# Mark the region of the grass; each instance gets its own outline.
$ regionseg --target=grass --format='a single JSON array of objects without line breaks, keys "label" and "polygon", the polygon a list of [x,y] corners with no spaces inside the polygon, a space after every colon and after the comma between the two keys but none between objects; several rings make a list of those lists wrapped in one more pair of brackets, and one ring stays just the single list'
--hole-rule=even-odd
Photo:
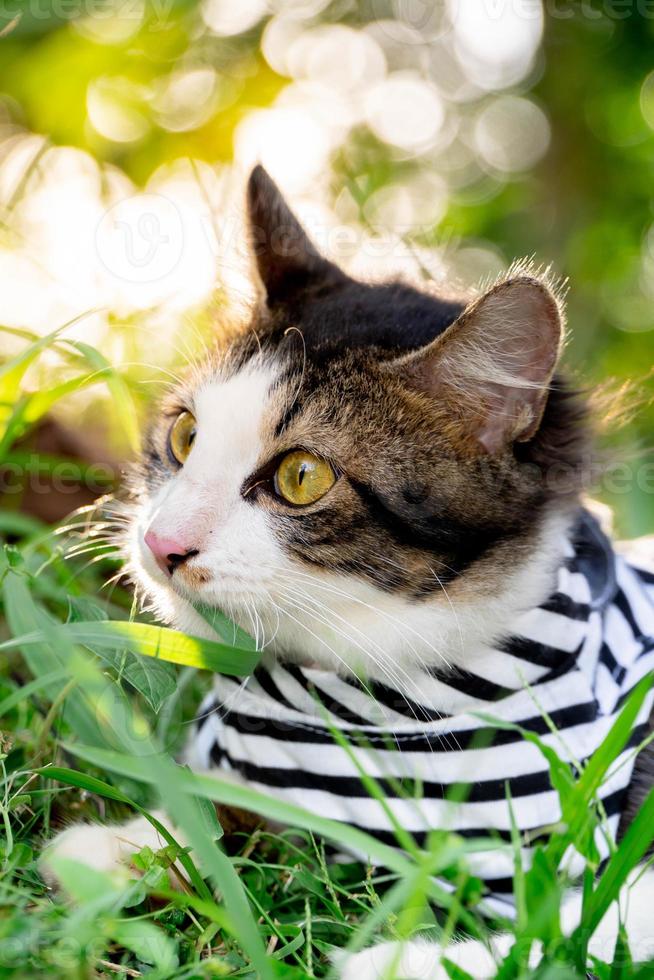
[{"label": "grass", "polygon": [[[18,511],[0,511],[0,529],[7,540],[0,561],[1,631],[0,712],[0,977],[108,977],[195,978],[220,976],[308,978],[333,975],[332,954],[382,938],[403,938],[419,932],[444,941],[460,931],[487,937],[491,928],[509,928],[517,941],[498,974],[503,978],[529,975],[528,953],[536,937],[547,941],[538,976],[586,976],[588,937],[654,836],[654,795],[648,799],[637,821],[599,875],[593,835],[603,818],[594,797],[624,744],[646,687],[637,688],[606,740],[581,773],[576,774],[539,740],[561,799],[564,818],[559,832],[539,846],[533,868],[521,869],[516,834],[516,922],[488,922],[479,913],[480,884],[466,871],[466,856],[477,843],[435,830],[426,847],[388,848],[360,832],[246,788],[185,770],[173,761],[213,670],[248,672],[257,658],[243,635],[238,647],[191,639],[133,616],[131,595],[119,584],[109,593],[101,587],[119,569],[110,553],[81,554],[85,549]],[[108,385],[117,420],[132,441],[135,437],[131,392],[122,377],[91,348],[66,342],[63,330],[42,340],[23,334],[23,349],[0,369],[0,467],[21,460],[20,438],[55,404],[96,382]],[[56,868],[64,889],[54,894],[39,874],[38,855],[55,830],[73,820],[113,821],[151,812],[161,804],[193,848],[185,850],[165,831],[167,846],[155,854],[147,848],[134,855],[131,875],[119,880],[63,860]],[[586,859],[583,922],[570,939],[561,935],[560,908],[566,882],[562,867],[565,851],[573,840]],[[225,833],[211,803],[251,810],[291,828],[275,834],[260,826],[248,831]],[[633,964],[624,934],[612,964],[593,965],[600,980],[654,976],[654,964]],[[25,378],[44,353],[56,348],[68,374],[55,385],[30,392]],[[329,861],[332,846],[370,854],[371,863]],[[174,860],[183,865],[188,882],[181,891],[170,888],[167,870]],[[362,774],[368,793],[380,792],[374,781]],[[444,878],[455,886],[451,892],[438,883]]]}]

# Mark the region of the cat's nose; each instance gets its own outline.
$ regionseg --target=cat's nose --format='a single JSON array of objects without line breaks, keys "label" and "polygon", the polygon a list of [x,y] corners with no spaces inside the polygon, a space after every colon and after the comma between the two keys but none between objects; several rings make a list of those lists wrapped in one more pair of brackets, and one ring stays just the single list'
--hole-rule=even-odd
[{"label": "cat's nose", "polygon": [[199,553],[198,549],[190,548],[178,538],[158,536],[153,530],[148,530],[144,536],[144,541],[152,553],[159,567],[165,572],[172,575],[176,568]]}]

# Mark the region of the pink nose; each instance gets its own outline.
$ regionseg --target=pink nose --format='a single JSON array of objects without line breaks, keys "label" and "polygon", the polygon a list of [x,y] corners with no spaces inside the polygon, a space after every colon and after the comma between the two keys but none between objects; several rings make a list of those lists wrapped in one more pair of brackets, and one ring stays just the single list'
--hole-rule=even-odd
[{"label": "pink nose", "polygon": [[144,536],[144,541],[152,553],[159,567],[165,572],[172,574],[178,566],[199,553],[197,549],[190,548],[178,538],[158,536],[153,530],[148,530]]}]

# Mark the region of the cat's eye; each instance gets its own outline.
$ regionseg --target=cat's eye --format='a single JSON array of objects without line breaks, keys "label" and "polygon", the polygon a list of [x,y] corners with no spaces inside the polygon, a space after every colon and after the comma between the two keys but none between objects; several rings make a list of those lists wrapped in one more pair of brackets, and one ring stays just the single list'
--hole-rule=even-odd
[{"label": "cat's eye", "polygon": [[298,450],[289,453],[281,460],[274,477],[275,492],[287,502],[296,506],[305,506],[315,502],[324,496],[336,481],[336,475],[331,465],[325,460],[306,451]]},{"label": "cat's eye", "polygon": [[193,415],[189,411],[184,411],[177,416],[170,429],[168,440],[168,445],[170,453],[174,460],[181,465],[185,462],[189,455],[196,435],[196,421]]}]

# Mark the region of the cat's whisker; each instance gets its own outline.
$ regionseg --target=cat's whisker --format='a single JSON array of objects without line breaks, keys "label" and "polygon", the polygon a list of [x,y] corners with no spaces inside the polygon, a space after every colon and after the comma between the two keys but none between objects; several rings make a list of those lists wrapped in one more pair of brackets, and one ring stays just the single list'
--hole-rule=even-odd
[{"label": "cat's whisker", "polygon": [[[184,360],[188,368],[194,373],[202,370],[204,365],[199,353],[191,348],[189,339],[182,333],[180,341],[184,346]],[[202,337],[194,324],[190,320],[184,324],[195,335],[195,339],[200,341],[199,345],[201,350],[206,347],[206,338]],[[179,345],[175,344],[176,349],[179,351]]]},{"label": "cat's whisker", "polygon": [[[420,718],[414,706],[414,702],[419,705],[424,703],[424,695],[416,681],[402,668],[397,665],[390,666],[384,657],[383,650],[377,647],[381,655],[379,656],[369,649],[365,649],[365,654],[375,670],[379,672],[390,686],[403,700],[409,712],[416,721],[425,720]],[[325,625],[330,626],[329,620],[321,616],[321,620]],[[342,630],[342,635],[347,638],[347,634]],[[429,710],[434,710],[430,705]]]},{"label": "cat's whisker", "polygon": [[83,563],[81,566],[72,573],[72,578],[75,579],[79,578],[88,568],[102,561],[106,560],[106,554],[100,554]]},{"label": "cat's whisker", "polygon": [[106,542],[100,543],[89,544],[85,546],[71,549],[64,553],[64,557],[68,559],[74,559],[89,554],[97,553],[106,556],[112,554],[116,554],[119,550],[115,544]]},{"label": "cat's whisker", "polygon": [[245,605],[245,609],[252,627],[251,631],[255,640],[255,645],[258,651],[259,647],[258,642],[257,628],[255,620],[253,613],[253,606],[250,600],[246,598]]},{"label": "cat's whisker", "polygon": [[[425,717],[420,718],[416,712],[411,701],[415,699],[416,703],[435,713],[441,720],[445,717],[436,707],[424,701],[424,692],[415,678],[411,677],[399,664],[395,664],[391,667],[383,658],[384,653],[382,649],[382,660],[378,659],[369,649],[366,653],[373,665],[384,675],[393,689],[403,698],[415,720],[424,723]],[[441,734],[441,738],[449,745],[450,737],[453,745],[460,750],[461,746],[454,734]],[[404,690],[401,678],[395,671],[399,669],[409,682],[409,686]],[[330,620],[320,616],[320,621],[329,627],[334,629]],[[334,630],[346,639],[353,640],[343,632]],[[379,703],[370,690],[365,688],[367,693],[378,703]],[[332,615],[332,610],[325,606],[328,615]],[[429,741],[429,750],[433,753],[434,749]],[[416,691],[411,699],[411,692],[412,687]],[[310,614],[312,610],[304,610]],[[314,614],[314,619],[319,617]]]},{"label": "cat's whisker", "polygon": [[[375,553],[375,560],[383,562],[404,571],[403,567],[397,562],[385,555],[379,553]],[[431,556],[431,561],[438,564],[443,569],[453,574],[454,577],[458,577],[459,572],[440,559],[438,559],[434,556]]]},{"label": "cat's whisker", "polygon": [[[393,686],[404,699],[408,707],[412,710],[409,700],[402,690],[402,685],[398,675],[387,664],[375,657],[373,652],[349,634],[333,625],[333,612],[327,607],[313,600],[304,593],[294,591],[289,595],[295,595],[301,600],[307,601],[325,610],[326,615],[321,615],[313,608],[304,606],[305,611],[316,618],[361,651],[375,666],[382,670],[385,676],[391,680]],[[347,626],[356,629],[351,623],[339,616],[339,620]],[[402,671],[409,680],[414,683],[406,672]],[[378,650],[382,652],[379,646],[375,644]],[[399,665],[395,665],[396,668],[402,670]]]},{"label": "cat's whisker", "polygon": [[457,611],[446,587],[434,570],[430,569],[434,577],[446,598],[452,612],[459,635],[462,655],[464,653],[465,645],[462,627]]},{"label": "cat's whisker", "polygon": [[121,569],[103,583],[101,589],[107,589],[118,584],[119,581],[124,577],[125,573],[125,569]]},{"label": "cat's whisker", "polygon": [[116,528],[108,523],[95,525],[87,534],[76,530],[60,536],[72,541],[88,541],[86,540],[96,541],[105,538],[109,539],[114,537],[116,533]]},{"label": "cat's whisker", "polygon": [[[382,672],[389,682],[392,688],[397,691],[404,700],[412,715],[419,721],[425,720],[418,717],[411,701],[423,706],[437,715],[443,717],[442,713],[431,703],[425,702],[423,689],[417,679],[413,677],[397,663],[393,663],[392,667],[385,662],[386,651],[377,644],[373,644],[381,652],[381,659],[375,656],[369,648],[365,651],[374,666]],[[304,597],[314,603],[318,603],[325,611],[327,618],[322,619],[325,625],[334,629],[332,618],[336,615],[334,610],[305,593]],[[348,621],[339,616],[338,618],[348,626],[358,632],[370,643],[370,638],[356,628]],[[428,673],[429,667],[415,650],[414,655],[419,664]],[[341,631],[341,635],[356,646],[360,646],[353,638]],[[397,674],[398,669],[408,681],[407,687],[403,682],[401,676]],[[458,745],[456,738],[452,740]]]},{"label": "cat's whisker", "polygon": [[279,632],[280,626],[280,613],[279,606],[275,603],[269,590],[268,589],[264,589],[266,600],[273,608],[276,614],[276,627],[270,639],[263,645],[262,649],[265,649],[266,646],[270,646],[274,641]]},{"label": "cat's whisker", "polygon": [[257,630],[256,637],[256,644],[257,650],[261,651],[265,644],[265,634],[263,622],[257,610],[256,603],[252,599],[252,607]]},{"label": "cat's whisker", "polygon": [[[179,346],[184,336],[179,331],[170,342],[172,350],[177,354],[184,364],[190,364],[188,354]],[[176,378],[178,384],[183,384],[182,379],[177,375],[173,375],[173,372],[157,365],[151,365],[156,370],[161,370]],[[143,333],[152,335],[155,328],[150,325],[142,324],[136,326],[141,329]],[[151,367],[145,362],[131,362],[138,366]],[[184,325],[187,329],[191,325],[189,320],[184,319]]]},{"label": "cat's whisker", "polygon": [[[306,590],[293,590],[305,600],[320,609],[324,610],[325,616],[324,621],[326,625],[331,626],[334,618],[342,623],[349,628],[354,630],[369,643],[383,654],[384,652],[380,645],[369,638],[356,626],[316,598],[309,595]],[[369,648],[354,640],[352,636],[341,631],[341,635],[350,642],[367,655],[371,654]],[[397,664],[393,667],[401,669]]]},{"label": "cat's whisker", "polygon": [[114,514],[107,514],[95,520],[87,518],[76,521],[70,521],[64,525],[59,525],[53,532],[53,536],[58,537],[78,534],[85,537],[93,537],[100,531],[106,530],[113,533],[119,529],[127,527],[131,523],[129,518],[118,513]]},{"label": "cat's whisker", "polygon": [[[346,672],[351,674],[355,677],[358,677],[351,667],[342,659],[325,639],[314,632],[307,625],[290,614],[286,607],[280,606],[281,612],[294,622],[302,629],[319,642],[329,652],[339,661],[344,668]],[[297,608],[304,609],[300,604],[297,604]],[[368,689],[367,693],[372,697],[374,697]]]},{"label": "cat's whisker", "polygon": [[238,702],[239,698],[245,690],[252,675],[244,677],[238,686],[235,691],[231,692],[220,704],[216,704],[209,710],[189,720],[186,724],[194,725],[213,714],[220,712],[222,718],[226,717],[238,707]]},{"label": "cat's whisker", "polygon": [[70,549],[85,544],[102,544],[115,539],[113,534],[97,532],[99,533],[89,535],[77,534],[71,534],[65,539],[63,543],[69,545]]},{"label": "cat's whisker", "polygon": [[[346,672],[350,673],[372,701],[380,710],[383,716],[384,708],[380,703],[367,683],[364,682],[356,673],[336,652],[323,638],[319,637],[303,622],[290,614],[286,608],[282,607],[283,612],[288,616],[309,634],[319,639],[330,653],[346,668]],[[306,608],[299,600],[288,600],[294,608],[311,616],[319,622],[324,623],[324,619],[311,610]],[[388,734],[394,738],[397,749],[401,753],[401,747],[392,730]],[[383,672],[384,669],[382,665],[378,665]]]},{"label": "cat's whisker", "polygon": [[[412,626],[393,616],[386,610],[367,602],[335,585],[320,581],[317,577],[301,572],[285,568],[278,573],[282,575],[286,574],[299,577],[307,582],[313,587],[326,591],[363,607],[378,615],[397,628],[398,635],[406,641],[406,632],[410,633],[435,654],[437,658],[449,668],[450,666],[444,655],[425,637]],[[414,646],[410,644],[411,648],[416,652]]]},{"label": "cat's whisker", "polygon": [[[417,631],[413,630],[416,636],[430,649],[436,654],[447,670],[452,670],[453,666],[441,651],[437,649],[434,645],[421,635]],[[427,663],[416,647],[412,645],[412,652],[419,664],[427,674],[434,666]],[[445,593],[452,610],[461,639],[462,649],[463,647],[463,638],[459,621],[449,596],[441,582],[437,580],[439,584]],[[405,625],[399,620],[399,625],[402,629]]]},{"label": "cat's whisker", "polygon": [[164,375],[168,377],[170,381],[164,381],[154,378],[140,380],[138,384],[153,384],[160,385],[169,384],[177,386],[183,383],[182,377],[164,366],[145,361],[136,361],[123,362],[121,365],[122,369],[134,368],[143,369]]}]

